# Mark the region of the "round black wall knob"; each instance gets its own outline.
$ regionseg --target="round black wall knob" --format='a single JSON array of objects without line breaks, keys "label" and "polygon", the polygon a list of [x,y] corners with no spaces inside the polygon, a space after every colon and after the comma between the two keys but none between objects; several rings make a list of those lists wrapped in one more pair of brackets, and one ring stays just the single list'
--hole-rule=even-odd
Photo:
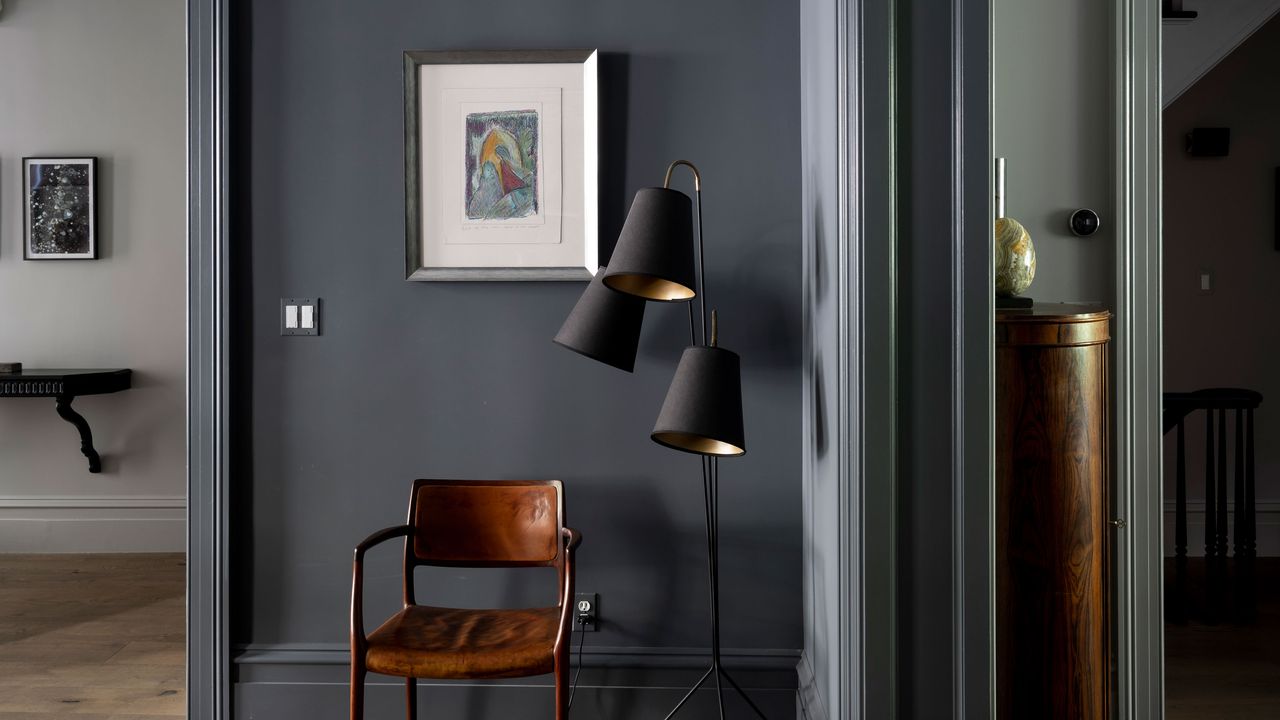
[{"label": "round black wall knob", "polygon": [[1072,233],[1077,236],[1085,237],[1090,236],[1098,231],[1101,223],[1099,215],[1093,210],[1085,208],[1077,210],[1071,214],[1069,223]]}]

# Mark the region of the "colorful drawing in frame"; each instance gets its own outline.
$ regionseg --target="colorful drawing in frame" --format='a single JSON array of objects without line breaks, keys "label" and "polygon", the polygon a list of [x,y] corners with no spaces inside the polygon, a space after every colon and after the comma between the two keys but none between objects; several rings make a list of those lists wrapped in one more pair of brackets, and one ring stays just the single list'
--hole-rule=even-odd
[{"label": "colorful drawing in frame", "polygon": [[467,114],[466,119],[466,185],[464,193],[467,220],[480,222],[517,220],[536,216],[539,210],[538,164],[539,158],[539,119],[536,110],[516,110]]}]

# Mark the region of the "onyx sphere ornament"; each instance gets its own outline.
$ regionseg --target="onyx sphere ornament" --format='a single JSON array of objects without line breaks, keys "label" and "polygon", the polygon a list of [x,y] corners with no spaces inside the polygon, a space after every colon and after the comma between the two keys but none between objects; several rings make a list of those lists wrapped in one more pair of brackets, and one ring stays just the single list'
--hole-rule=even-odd
[{"label": "onyx sphere ornament", "polygon": [[995,225],[995,286],[997,295],[1004,297],[1020,295],[1028,289],[1034,280],[1036,269],[1036,259],[1034,247],[1030,234],[1018,221],[1011,218],[1003,217],[997,219]]}]

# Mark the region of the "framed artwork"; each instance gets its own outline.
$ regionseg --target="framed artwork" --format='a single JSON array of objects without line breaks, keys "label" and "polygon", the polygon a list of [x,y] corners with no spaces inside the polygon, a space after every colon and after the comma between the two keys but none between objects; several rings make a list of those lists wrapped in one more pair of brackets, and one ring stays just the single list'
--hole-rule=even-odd
[{"label": "framed artwork", "polygon": [[24,260],[41,260],[96,259],[98,254],[96,204],[96,157],[52,158],[23,158],[24,228]]},{"label": "framed artwork", "polygon": [[557,51],[409,51],[404,56],[405,115],[406,279],[415,281],[504,280],[590,280],[598,265],[597,164],[597,52],[593,50]]}]

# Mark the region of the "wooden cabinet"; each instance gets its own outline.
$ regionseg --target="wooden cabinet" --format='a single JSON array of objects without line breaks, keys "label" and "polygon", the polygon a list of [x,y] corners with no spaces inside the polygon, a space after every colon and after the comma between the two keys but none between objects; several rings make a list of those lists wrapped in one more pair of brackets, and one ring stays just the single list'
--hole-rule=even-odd
[{"label": "wooden cabinet", "polygon": [[1108,434],[1109,402],[1107,366],[1110,312],[1095,306],[1040,304],[1031,309],[997,310],[996,349],[996,551],[998,718],[1083,720],[1106,719],[1109,700],[1109,599]]}]

